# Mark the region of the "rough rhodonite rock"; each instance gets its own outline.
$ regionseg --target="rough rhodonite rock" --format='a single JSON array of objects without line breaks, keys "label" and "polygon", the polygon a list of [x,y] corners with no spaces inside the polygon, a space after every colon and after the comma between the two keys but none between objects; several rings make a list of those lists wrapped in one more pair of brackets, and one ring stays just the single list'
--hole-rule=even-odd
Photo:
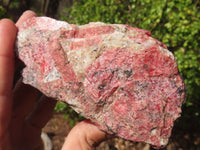
[{"label": "rough rhodonite rock", "polygon": [[106,24],[99,22],[95,22],[80,26],[71,24],[45,17],[34,17],[23,24],[19,29],[17,40],[17,50],[20,59],[25,63],[26,67],[23,71],[24,83],[32,85],[41,91],[46,95],[67,103],[76,111],[96,124],[101,129],[107,132],[129,140],[146,142],[158,148],[167,144],[173,125],[174,120],[180,116],[181,108],[185,95],[185,85],[179,74],[176,61],[172,53],[167,50],[166,46],[157,40],[151,37],[149,32],[141,29],[131,27],[127,25],[111,24]]}]

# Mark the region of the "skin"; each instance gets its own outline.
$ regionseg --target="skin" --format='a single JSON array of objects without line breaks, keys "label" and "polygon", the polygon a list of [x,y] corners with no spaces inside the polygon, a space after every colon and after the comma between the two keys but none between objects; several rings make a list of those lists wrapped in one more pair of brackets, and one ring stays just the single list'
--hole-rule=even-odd
[{"label": "skin", "polygon": [[[18,27],[26,20],[37,15],[31,11],[26,11],[19,19],[15,25],[11,20],[5,19],[0,20],[0,150],[38,150],[42,149],[42,142],[40,137],[42,129],[51,117],[56,101],[50,98],[43,96],[38,100],[38,91],[32,87],[28,85],[22,83],[21,78],[13,88],[13,81],[16,63],[15,59],[14,48]],[[90,150],[94,149],[97,144],[106,139],[107,135],[103,132],[98,129],[95,125],[88,121],[83,121],[74,127],[67,136],[63,145],[62,150],[66,150],[70,149],[77,150]]]}]

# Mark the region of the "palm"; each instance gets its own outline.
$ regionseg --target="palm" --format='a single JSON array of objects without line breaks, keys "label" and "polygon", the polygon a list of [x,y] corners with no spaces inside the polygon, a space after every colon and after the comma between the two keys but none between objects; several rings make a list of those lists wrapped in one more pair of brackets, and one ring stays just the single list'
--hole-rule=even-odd
[{"label": "palm", "polygon": [[37,101],[38,93],[35,89],[34,89],[27,85],[22,84],[19,80],[19,82],[15,89],[14,90],[14,97],[13,95],[14,100],[13,109],[10,127],[11,141],[15,147],[21,150],[24,149],[29,149],[29,150],[38,148],[42,145],[41,138],[40,139],[41,131],[42,129],[51,116],[55,102],[54,100],[48,99],[45,97],[43,97],[38,100]]}]

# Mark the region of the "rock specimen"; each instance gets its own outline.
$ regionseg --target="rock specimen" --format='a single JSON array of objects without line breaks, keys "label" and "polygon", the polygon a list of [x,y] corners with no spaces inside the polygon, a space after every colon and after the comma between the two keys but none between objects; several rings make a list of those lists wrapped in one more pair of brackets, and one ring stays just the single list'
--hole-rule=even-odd
[{"label": "rock specimen", "polygon": [[181,108],[185,95],[185,85],[179,74],[176,61],[172,53],[167,50],[166,46],[157,40],[151,37],[149,32],[141,29],[131,27],[127,25],[112,24],[106,24],[99,22],[95,22],[80,26],[71,24],[45,17],[34,17],[24,23],[19,29],[17,40],[17,50],[19,58],[25,63],[26,67],[23,71],[24,83],[32,85],[41,91],[46,95],[67,103],[76,111],[96,124],[101,129],[107,132],[129,140],[146,142],[158,148],[166,145],[172,129],[174,120],[180,116]]}]

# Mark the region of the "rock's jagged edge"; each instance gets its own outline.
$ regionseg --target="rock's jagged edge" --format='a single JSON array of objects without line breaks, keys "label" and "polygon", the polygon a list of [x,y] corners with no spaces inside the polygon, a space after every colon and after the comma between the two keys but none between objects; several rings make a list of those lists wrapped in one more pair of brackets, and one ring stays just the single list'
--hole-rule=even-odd
[{"label": "rock's jagged edge", "polygon": [[141,29],[135,28],[125,25],[120,25],[116,24],[112,25],[99,22],[89,24],[81,26],[73,25],[45,17],[34,17],[23,24],[19,29],[16,46],[19,58],[27,65],[23,72],[23,82],[34,86],[46,95],[68,103],[73,109],[96,124],[101,129],[111,134],[116,134],[116,135],[129,140],[146,142],[158,148],[166,145],[172,129],[174,121],[180,116],[181,110],[181,106],[185,98],[185,85],[179,74],[176,61],[172,53],[168,51],[165,45],[155,39],[151,38],[149,32]]}]

